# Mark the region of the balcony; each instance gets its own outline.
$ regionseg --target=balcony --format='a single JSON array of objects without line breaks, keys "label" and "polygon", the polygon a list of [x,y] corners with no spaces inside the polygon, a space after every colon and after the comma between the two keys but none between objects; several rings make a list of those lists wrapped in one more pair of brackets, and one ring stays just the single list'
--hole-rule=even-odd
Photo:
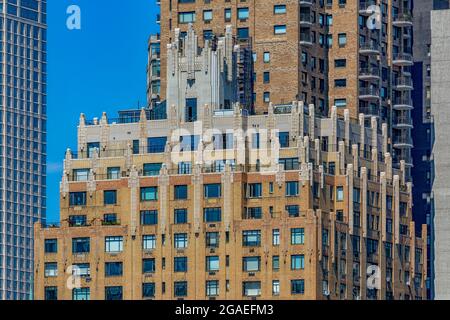
[{"label": "balcony", "polygon": [[413,122],[411,117],[406,115],[402,115],[400,116],[395,116],[393,120],[393,124],[394,128],[401,129],[412,129],[413,127]]},{"label": "balcony", "polygon": [[300,36],[300,45],[307,46],[311,46],[313,45],[312,40],[311,34],[309,33],[301,33]]},{"label": "balcony", "polygon": [[312,17],[310,13],[300,13],[300,25],[303,27],[308,27],[312,26]]},{"label": "balcony", "polygon": [[398,149],[407,148],[413,148],[413,144],[412,139],[410,135],[405,134],[403,135],[395,136],[394,139],[394,148],[400,148]]},{"label": "balcony", "polygon": [[360,88],[359,93],[359,99],[367,101],[371,101],[378,100],[380,97],[380,92],[378,88],[368,87],[364,88]]},{"label": "balcony", "polygon": [[399,66],[412,66],[413,64],[413,59],[411,54],[405,53],[399,53],[395,55],[394,54],[393,63],[394,65]]},{"label": "balcony", "polygon": [[412,77],[401,77],[397,79],[394,84],[394,89],[396,90],[405,91],[409,91],[413,90],[413,82],[411,78]]},{"label": "balcony", "polygon": [[368,1],[360,1],[359,12],[359,14],[365,16],[369,16],[373,14],[374,12],[371,7],[372,6],[377,5],[376,0],[372,0]]},{"label": "balcony", "polygon": [[371,43],[361,43],[360,46],[359,53],[363,55],[379,55],[380,53],[380,48],[379,44]]},{"label": "balcony", "polygon": [[402,97],[394,99],[393,106],[394,110],[412,110],[413,108],[413,103],[411,98],[409,96],[408,98],[404,97]]},{"label": "balcony", "polygon": [[379,68],[375,67],[371,67],[367,68],[361,68],[359,72],[359,76],[360,80],[371,81],[380,79],[380,73]]},{"label": "balcony", "polygon": [[405,13],[400,13],[397,15],[393,17],[393,25],[397,27],[409,27],[413,26],[413,18],[411,13],[409,12],[403,12]]},{"label": "balcony", "polygon": [[379,107],[377,106],[359,106],[359,114],[365,114],[363,115],[369,117],[374,116],[379,116]]}]

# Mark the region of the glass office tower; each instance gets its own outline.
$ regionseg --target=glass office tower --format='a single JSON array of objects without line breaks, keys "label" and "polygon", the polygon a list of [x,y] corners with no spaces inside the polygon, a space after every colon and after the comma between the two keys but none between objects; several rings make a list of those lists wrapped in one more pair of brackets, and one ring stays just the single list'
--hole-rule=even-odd
[{"label": "glass office tower", "polygon": [[38,221],[45,222],[46,210],[46,45],[46,0],[0,0],[0,148],[0,299],[32,299],[33,277],[33,224]]}]

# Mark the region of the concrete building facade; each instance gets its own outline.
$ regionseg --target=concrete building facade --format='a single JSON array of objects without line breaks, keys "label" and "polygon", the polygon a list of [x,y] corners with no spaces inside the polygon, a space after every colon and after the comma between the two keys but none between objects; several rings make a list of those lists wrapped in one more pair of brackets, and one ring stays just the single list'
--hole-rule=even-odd
[{"label": "concrete building facade", "polygon": [[448,197],[450,190],[448,182],[449,174],[449,149],[447,140],[449,135],[449,122],[450,116],[448,110],[450,103],[450,96],[449,92],[450,84],[450,61],[448,54],[450,47],[450,38],[447,27],[450,20],[450,10],[434,10],[431,15],[431,109],[434,119],[434,132],[435,137],[433,151],[433,155],[435,170],[435,177],[432,192],[434,203],[434,295],[435,299],[450,299],[449,280],[450,273],[449,262],[449,251],[448,247],[449,239],[449,231],[450,223],[448,211]]},{"label": "concrete building facade", "polygon": [[[89,121],[82,115],[78,129],[78,151],[67,150],[61,184],[61,226],[53,229],[36,224],[35,292],[38,299],[80,300],[159,299],[421,299],[426,297],[425,285],[426,227],[420,237],[415,236],[415,226],[412,220],[412,184],[406,180],[406,163],[394,168],[392,155],[388,151],[388,126],[371,117],[369,127],[362,113],[356,121],[346,109],[341,117],[333,106],[329,117],[317,116],[315,106],[296,101],[286,104],[269,104],[267,114],[251,115],[240,103],[233,90],[225,90],[237,80],[238,66],[230,67],[241,49],[229,30],[215,42],[207,42],[201,50],[192,27],[184,38],[175,36],[168,49],[170,66],[167,71],[167,119],[151,120],[146,110],[141,110],[139,119],[109,119],[105,113],[99,120]],[[186,107],[198,106],[195,118],[186,116]]]}]

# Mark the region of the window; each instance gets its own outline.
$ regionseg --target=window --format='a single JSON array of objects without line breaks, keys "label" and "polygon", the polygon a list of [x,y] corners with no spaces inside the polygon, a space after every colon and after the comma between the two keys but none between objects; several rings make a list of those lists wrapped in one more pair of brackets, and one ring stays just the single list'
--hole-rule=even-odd
[{"label": "window", "polygon": [[285,14],[286,12],[286,5],[274,5],[274,14]]},{"label": "window", "polygon": [[178,16],[178,20],[180,24],[193,23],[194,23],[196,19],[196,15],[195,12],[191,11],[193,12],[179,12]]},{"label": "window", "polygon": [[188,237],[186,233],[181,233],[179,234],[174,234],[174,247],[177,249],[183,249],[187,248],[188,242]]},{"label": "window", "polygon": [[347,86],[347,82],[346,79],[335,79],[335,88],[343,88]]},{"label": "window", "polygon": [[278,280],[273,280],[272,283],[272,293],[274,296],[278,296],[280,293],[280,281]]},{"label": "window", "polygon": [[280,147],[283,148],[289,148],[289,142],[290,138],[289,136],[289,132],[279,132],[278,137],[279,135],[279,139]]},{"label": "window", "polygon": [[260,207],[255,207],[253,208],[244,208],[245,214],[243,218],[246,219],[261,219],[262,217],[262,208]]},{"label": "window", "polygon": [[145,298],[151,298],[155,297],[155,283],[143,283],[142,292],[142,297]]},{"label": "window", "polygon": [[243,244],[241,244],[245,247],[256,247],[260,246],[261,242],[261,231],[259,230],[246,230],[248,231],[243,231]]},{"label": "window", "polygon": [[162,163],[148,163],[143,165],[143,175],[146,176],[158,176],[162,167]]},{"label": "window", "polygon": [[69,195],[69,205],[72,206],[85,206],[86,204],[86,192],[71,192]]},{"label": "window", "polygon": [[250,198],[260,198],[262,195],[262,184],[260,183],[255,183],[251,184],[247,184],[247,197]]},{"label": "window", "polygon": [[243,260],[243,271],[246,272],[256,272],[260,271],[260,261],[261,261],[260,257],[244,257]]},{"label": "window", "polygon": [[253,282],[243,282],[243,295],[249,297],[256,297],[261,295],[261,282],[257,281]]},{"label": "window", "polygon": [[214,272],[219,271],[220,265],[218,256],[210,256],[206,257],[206,271],[209,272]]},{"label": "window", "polygon": [[292,229],[291,230],[291,244],[294,245],[300,245],[304,244],[304,228],[294,228]]},{"label": "window", "polygon": [[44,244],[44,249],[45,253],[57,253],[57,239],[45,239]]},{"label": "window", "polygon": [[76,276],[85,277],[90,277],[90,264],[88,263],[81,263],[77,264],[74,264],[73,267],[72,271],[72,275]]},{"label": "window", "polygon": [[345,108],[347,105],[347,101],[344,97],[343,99],[335,99],[334,101],[334,105],[339,108]]},{"label": "window", "polygon": [[100,143],[98,142],[94,142],[92,143],[87,143],[87,154],[88,158],[92,158],[94,154],[94,152],[99,152],[100,148]]},{"label": "window", "polygon": [[175,209],[174,212],[174,223],[177,224],[186,224],[187,222],[187,209]]},{"label": "window", "polygon": [[117,191],[115,190],[107,190],[109,191],[104,191],[104,205],[115,205],[117,202]]},{"label": "window", "polygon": [[274,28],[274,33],[275,35],[286,34],[286,25],[275,25]]},{"label": "window", "polygon": [[175,257],[174,260],[174,272],[187,272],[188,268],[188,261],[187,257]]},{"label": "window", "polygon": [[285,207],[286,211],[287,212],[289,217],[293,218],[294,217],[299,217],[299,206],[297,205],[289,205]]},{"label": "window", "polygon": [[273,256],[272,259],[272,267],[273,271],[278,271],[279,269],[279,256]]},{"label": "window", "polygon": [[75,215],[77,216],[72,215],[70,216],[69,217],[69,226],[72,227],[78,227],[87,226],[87,219],[86,215]]},{"label": "window", "polygon": [[121,262],[106,262],[105,265],[105,277],[118,277],[123,275],[123,263]]},{"label": "window", "polygon": [[278,229],[273,229],[272,234],[272,242],[273,246],[279,246],[280,244],[280,230]]},{"label": "window", "polygon": [[225,21],[229,22],[230,20],[231,22],[232,16],[232,10],[230,8],[226,8],[224,11],[224,15]]},{"label": "window", "polygon": [[113,286],[111,287],[105,287],[105,300],[122,300],[123,298],[123,288],[120,286]]},{"label": "window", "polygon": [[[188,122],[193,122],[197,121],[197,105],[198,103],[197,98],[186,98],[185,115],[185,121]],[[184,146],[182,144],[182,151],[193,151],[198,149],[194,146],[191,147],[191,143],[188,144],[190,145]],[[182,137],[180,138],[185,138],[184,141],[189,141],[191,137]]]},{"label": "window", "polygon": [[72,253],[76,254],[89,253],[90,249],[90,238],[73,238],[72,241]]},{"label": "window", "polygon": [[174,296],[177,297],[185,297],[187,296],[188,284],[186,281],[181,281],[183,282],[174,282]]},{"label": "window", "polygon": [[158,222],[158,211],[154,210],[147,210],[145,211],[141,211],[141,225],[156,225]]},{"label": "window", "polygon": [[237,35],[238,39],[243,40],[245,40],[249,38],[249,28],[238,28],[237,31]]},{"label": "window", "polygon": [[238,19],[241,20],[247,20],[249,17],[249,8],[239,8],[237,9],[238,15]]},{"label": "window", "polygon": [[123,237],[121,236],[109,236],[105,237],[105,252],[110,253],[118,253],[123,251]]},{"label": "window", "polygon": [[117,218],[117,214],[113,213],[108,213],[110,214],[104,214],[103,217],[103,225],[117,225],[119,223]]},{"label": "window", "polygon": [[271,59],[271,57],[270,52],[264,52],[263,57],[264,64],[265,63],[269,63]]},{"label": "window", "polygon": [[291,283],[291,293],[294,294],[304,294],[305,288],[304,284],[304,280],[303,279],[301,280],[292,280]]},{"label": "window", "polygon": [[345,46],[347,42],[347,38],[345,33],[342,33],[338,34],[338,42],[340,47]]},{"label": "window", "polygon": [[215,248],[219,247],[219,233],[217,232],[207,232],[206,235],[206,247],[211,248]]},{"label": "window", "polygon": [[144,187],[140,189],[140,198],[142,202],[149,201],[157,201],[158,199],[158,187]]},{"label": "window", "polygon": [[156,269],[156,263],[154,258],[151,258],[147,259],[143,259],[142,262],[142,273],[144,274],[148,274],[155,273]]},{"label": "window", "polygon": [[335,59],[335,68],[341,68],[346,67],[346,59]]},{"label": "window", "polygon": [[143,235],[142,240],[143,250],[154,250],[156,247],[156,235]]},{"label": "window", "polygon": [[342,186],[338,186],[336,189],[336,199],[339,203],[340,202],[344,201],[344,188]]},{"label": "window", "polygon": [[45,263],[44,268],[44,275],[46,278],[49,277],[57,277],[58,273],[58,270],[57,263]]},{"label": "window", "polygon": [[148,138],[148,144],[147,149],[148,153],[164,153],[166,145],[167,139],[167,137],[150,137],[152,138]]},{"label": "window", "polygon": [[178,186],[174,186],[174,199],[177,200],[186,200],[188,197],[188,186],[186,185],[176,185]]},{"label": "window", "polygon": [[221,220],[221,208],[205,208],[204,211],[204,222],[220,222]]},{"label": "window", "polygon": [[263,100],[265,103],[269,103],[270,101],[270,92],[264,92],[263,95]]},{"label": "window", "polygon": [[213,18],[213,14],[212,10],[204,10],[203,13],[203,20],[206,22],[208,22],[212,20]]},{"label": "window", "polygon": [[72,291],[72,300],[75,301],[89,301],[90,299],[90,288],[74,288]]},{"label": "window", "polygon": [[121,171],[120,167],[111,167],[107,168],[107,179],[110,180],[116,180],[121,178]]},{"label": "window", "polygon": [[270,72],[264,72],[263,75],[263,81],[265,84],[270,83]]},{"label": "window", "polygon": [[304,268],[304,255],[292,255],[291,258],[291,270],[303,270]]},{"label": "window", "polygon": [[184,175],[185,174],[191,174],[192,170],[192,166],[191,162],[181,162],[179,163],[178,164],[178,174]]},{"label": "window", "polygon": [[205,199],[214,198],[220,198],[221,196],[221,184],[205,184],[204,187],[204,195]]},{"label": "window", "polygon": [[260,134],[258,133],[253,133],[252,136],[252,149],[259,149],[260,147]]},{"label": "window", "polygon": [[89,174],[90,170],[88,169],[74,169],[73,172],[73,177],[74,181],[87,181],[88,179]]},{"label": "window", "polygon": [[286,195],[287,197],[298,196],[299,194],[299,183],[298,181],[295,181],[291,182],[286,182],[286,191],[285,189]]},{"label": "window", "polygon": [[219,281],[217,280],[213,280],[209,281],[206,281],[206,296],[211,297],[218,296],[219,294]]},{"label": "window", "polygon": [[45,300],[48,301],[55,301],[58,299],[57,296],[57,287],[45,287],[44,292]]}]

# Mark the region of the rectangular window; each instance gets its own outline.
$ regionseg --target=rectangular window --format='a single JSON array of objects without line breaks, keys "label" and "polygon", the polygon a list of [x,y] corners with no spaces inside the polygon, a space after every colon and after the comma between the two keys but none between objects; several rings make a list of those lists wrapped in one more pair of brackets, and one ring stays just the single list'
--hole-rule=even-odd
[{"label": "rectangular window", "polygon": [[80,227],[87,226],[87,216],[85,215],[75,215],[77,216],[72,215],[70,216],[69,217],[69,226],[72,227]]},{"label": "rectangular window", "polygon": [[344,188],[342,186],[338,186],[336,189],[336,199],[339,203],[340,202],[344,201]]},{"label": "rectangular window", "polygon": [[245,214],[243,218],[246,219],[261,219],[262,217],[262,208],[260,207],[255,207],[253,208],[244,208]]},{"label": "rectangular window", "polygon": [[249,8],[245,7],[246,8],[239,8],[237,9],[238,15],[238,19],[241,20],[247,20],[249,17]]},{"label": "rectangular window", "polygon": [[287,212],[289,217],[293,218],[301,216],[300,215],[299,210],[299,206],[297,205],[289,205],[285,207],[286,211]]},{"label": "rectangular window", "polygon": [[334,101],[334,105],[339,108],[345,108],[347,105],[347,101],[344,97],[344,99],[335,99]]},{"label": "rectangular window", "polygon": [[243,282],[243,295],[247,297],[257,297],[261,295],[261,282],[257,281],[253,281],[255,282]]},{"label": "rectangular window", "polygon": [[148,144],[147,149],[148,153],[164,153],[166,145],[167,139],[167,137],[150,137],[152,138],[148,138]]},{"label": "rectangular window", "polygon": [[299,196],[299,182],[297,181],[293,181],[291,182],[286,182],[286,188],[285,193],[287,197]]},{"label": "rectangular window", "polygon": [[280,147],[283,148],[289,148],[289,142],[290,138],[289,136],[289,132],[279,132],[278,136],[279,138]]},{"label": "rectangular window", "polygon": [[72,291],[72,300],[75,301],[89,301],[90,299],[90,288],[74,288]]},{"label": "rectangular window", "polygon": [[187,248],[188,244],[188,235],[185,233],[181,233],[179,234],[174,234],[174,248],[179,249],[183,249]]},{"label": "rectangular window", "polygon": [[109,236],[105,237],[105,252],[110,253],[119,253],[123,251],[123,237],[121,236]]},{"label": "rectangular window", "polygon": [[80,263],[78,264],[74,264],[74,266],[72,270],[72,275],[82,277],[90,277],[90,264],[88,263]]},{"label": "rectangular window", "polygon": [[220,222],[221,220],[221,208],[204,208],[204,222],[208,223],[211,222]]},{"label": "rectangular window", "polygon": [[117,180],[121,178],[121,171],[120,167],[111,167],[107,168],[107,179],[110,180]]},{"label": "rectangular window", "polygon": [[89,253],[90,251],[90,238],[73,238],[72,241],[72,253],[76,254]]},{"label": "rectangular window", "polygon": [[188,222],[187,213],[187,209],[175,209],[174,212],[174,223],[177,224],[185,224]]},{"label": "rectangular window", "polygon": [[209,280],[211,281],[206,281],[206,296],[210,297],[214,297],[219,295],[219,281],[217,280]]},{"label": "rectangular window", "polygon": [[156,247],[156,235],[143,235],[142,240],[143,250],[154,250]]},{"label": "rectangular window", "polygon": [[106,262],[105,265],[105,277],[118,277],[123,275],[123,263],[121,262]]},{"label": "rectangular window", "polygon": [[176,185],[178,186],[174,186],[174,199],[177,200],[184,200],[188,199],[188,186],[186,185]]},{"label": "rectangular window", "polygon": [[44,292],[44,299],[47,301],[54,301],[58,300],[57,287],[45,287]]},{"label": "rectangular window", "polygon": [[346,67],[346,61],[348,60],[344,59],[335,59],[335,68],[342,68]]},{"label": "rectangular window", "polygon": [[[186,98],[185,117],[185,122],[193,122],[197,121],[197,98]],[[187,151],[192,151],[197,149],[195,148],[185,148],[182,150]]]},{"label": "rectangular window", "polygon": [[347,80],[345,79],[335,79],[335,88],[345,88],[347,85]]},{"label": "rectangular window", "polygon": [[158,176],[162,167],[162,163],[147,163],[143,165],[143,175],[146,176]]},{"label": "rectangular window", "polygon": [[106,190],[108,191],[104,191],[104,205],[116,205],[117,203],[117,191],[115,190]]},{"label": "rectangular window", "polygon": [[103,217],[103,222],[102,220],[103,225],[118,225],[119,223],[118,219],[117,218],[117,214],[113,213],[109,213],[111,214],[104,214]]},{"label": "rectangular window", "polygon": [[53,263],[53,262],[51,263],[45,263],[44,268],[44,275],[46,278],[49,277],[57,277],[58,273],[58,270],[57,263]]},{"label": "rectangular window", "polygon": [[123,300],[123,290],[122,286],[114,286],[110,287],[105,287],[105,300],[110,301],[119,300]]},{"label": "rectangular window", "polygon": [[174,272],[179,272],[177,273],[183,272],[187,272],[188,270],[188,258],[186,257],[175,257],[174,260]]},{"label": "rectangular window", "polygon": [[156,225],[158,222],[158,211],[156,210],[147,210],[145,211],[141,211],[141,225]]},{"label": "rectangular window", "polygon": [[72,192],[70,193],[69,194],[69,205],[72,206],[85,206],[86,204],[86,192]]},{"label": "rectangular window", "polygon": [[151,258],[147,259],[143,259],[142,262],[142,273],[144,274],[148,274],[155,273],[156,269],[156,263],[154,258]]},{"label": "rectangular window", "polygon": [[217,232],[207,232],[206,235],[206,247],[211,248],[215,248],[219,247],[219,233]]},{"label": "rectangular window", "polygon": [[181,24],[194,23],[196,19],[196,15],[194,11],[190,12],[179,12],[178,15],[178,22]]},{"label": "rectangular window", "polygon": [[153,201],[157,201],[158,199],[158,187],[144,187],[140,189],[140,198],[141,202]]},{"label": "rectangular window", "polygon": [[174,282],[174,296],[177,297],[185,297],[187,296],[188,284],[186,281],[181,281],[183,282]]},{"label": "rectangular window", "polygon": [[218,256],[210,256],[206,257],[206,271],[209,272],[215,272],[219,271],[220,267],[220,263],[219,258]]},{"label": "rectangular window", "polygon": [[45,253],[57,253],[57,239],[45,239],[44,245],[44,249]]},{"label": "rectangular window", "polygon": [[259,257],[243,257],[243,271],[246,272],[256,272],[260,271],[260,266],[261,258]]},{"label": "rectangular window", "polygon": [[249,34],[249,28],[238,28],[237,31],[237,36],[239,40],[245,40],[249,39],[250,35]]},{"label": "rectangular window", "polygon": [[155,296],[155,283],[143,283],[142,292],[143,292],[142,295],[143,298],[154,298]]},{"label": "rectangular window", "polygon": [[291,244],[294,245],[300,245],[304,244],[304,228],[294,228],[292,229],[291,230]]},{"label": "rectangular window", "polygon": [[280,293],[280,281],[278,280],[273,280],[272,283],[272,293],[274,296],[278,296]]},{"label": "rectangular window", "polygon": [[261,231],[259,230],[246,230],[248,231],[243,231],[243,240],[242,245],[245,247],[259,247],[261,244]]},{"label": "rectangular window", "polygon": [[264,64],[265,63],[269,63],[271,59],[271,57],[270,52],[264,52],[263,57]]},{"label": "rectangular window", "polygon": [[304,255],[292,255],[291,258],[291,270],[303,270],[304,268]]},{"label": "rectangular window", "polygon": [[286,12],[286,5],[274,5],[274,14],[285,14]]},{"label": "rectangular window", "polygon": [[291,293],[296,295],[297,294],[304,294],[305,290],[304,281],[303,279],[299,280],[292,280],[291,283]]},{"label": "rectangular window", "polygon": [[226,8],[225,10],[224,8],[224,17],[225,21],[229,22],[230,20],[231,22],[232,16],[232,10],[230,8]]},{"label": "rectangular window", "polygon": [[212,10],[204,10],[203,13],[203,20],[206,22],[208,22],[212,20],[213,18],[213,14]]},{"label": "rectangular window", "polygon": [[274,33],[275,35],[279,35],[286,34],[286,25],[275,25],[274,28]]},{"label": "rectangular window", "polygon": [[279,256],[273,256],[272,259],[272,267],[273,271],[278,271],[279,269]]},{"label": "rectangular window", "polygon": [[247,197],[250,198],[258,198],[262,197],[262,184],[260,183],[254,183],[250,184],[247,184]]},{"label": "rectangular window", "polygon": [[205,184],[204,187],[204,195],[205,199],[214,198],[220,198],[221,196],[221,184]]},{"label": "rectangular window", "polygon": [[279,246],[280,244],[280,230],[278,229],[273,229],[272,234],[272,242],[273,246]]},{"label": "rectangular window", "polygon": [[73,177],[74,181],[87,181],[89,175],[90,169],[74,169],[73,172]]}]

